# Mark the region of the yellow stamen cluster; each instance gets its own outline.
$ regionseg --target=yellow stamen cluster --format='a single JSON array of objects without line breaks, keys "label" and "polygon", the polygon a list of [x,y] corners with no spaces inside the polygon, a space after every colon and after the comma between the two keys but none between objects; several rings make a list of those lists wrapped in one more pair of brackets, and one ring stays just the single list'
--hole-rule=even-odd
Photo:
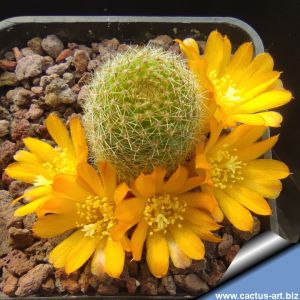
[{"label": "yellow stamen cluster", "polygon": [[239,102],[241,101],[241,98],[236,87],[236,85],[230,77],[229,75],[224,76],[220,78],[217,78],[217,74],[215,70],[214,70],[210,72],[210,78],[214,86],[216,95],[216,101],[221,105],[226,108],[231,109]]},{"label": "yellow stamen cluster", "polygon": [[217,187],[221,189],[225,189],[227,187],[231,187],[235,183],[244,179],[242,175],[242,167],[246,165],[246,164],[239,160],[237,155],[233,154],[227,150],[218,150],[214,156],[209,159],[209,163],[210,163],[212,167],[211,172],[211,178],[215,187]]},{"label": "yellow stamen cluster", "polygon": [[58,154],[52,161],[53,162],[44,162],[43,167],[47,168],[51,173],[55,174],[60,173],[74,175],[72,174],[76,174],[76,170],[74,161],[71,159],[70,155],[68,155],[67,149],[63,149],[63,150],[59,148],[56,149]]},{"label": "yellow stamen cluster", "polygon": [[[146,206],[145,205],[144,215],[145,219],[150,227],[150,235],[154,235],[152,233],[161,231],[166,234],[167,228],[169,225],[173,225],[178,221],[182,221],[184,218],[182,216],[186,209],[187,203],[180,201],[178,197],[169,195],[168,193],[163,195],[158,195],[147,199]],[[180,222],[176,225],[181,228]]]},{"label": "yellow stamen cluster", "polygon": [[109,233],[112,228],[116,223],[116,219],[114,217],[114,204],[106,197],[93,196],[89,195],[86,199],[84,203],[76,203],[77,214],[82,222],[77,222],[77,227],[82,228],[82,231],[84,231],[86,236],[93,236],[96,234],[100,235],[100,239],[109,234]]}]

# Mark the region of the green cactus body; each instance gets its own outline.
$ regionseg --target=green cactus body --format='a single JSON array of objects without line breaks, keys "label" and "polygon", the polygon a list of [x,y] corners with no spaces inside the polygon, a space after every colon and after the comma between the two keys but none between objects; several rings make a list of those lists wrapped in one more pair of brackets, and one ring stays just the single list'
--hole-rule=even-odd
[{"label": "green cactus body", "polygon": [[203,128],[207,118],[207,112],[204,98],[199,91],[198,83],[187,67],[185,62],[179,55],[148,46],[141,48],[132,48],[125,53],[120,54],[102,66],[100,70],[95,73],[92,81],[89,86],[89,93],[84,105],[84,122],[92,156],[94,160],[107,160],[116,166],[120,179],[129,182],[142,172],[147,173],[152,171],[154,166],[164,166],[170,172],[186,160],[194,149],[196,142],[200,140]]}]

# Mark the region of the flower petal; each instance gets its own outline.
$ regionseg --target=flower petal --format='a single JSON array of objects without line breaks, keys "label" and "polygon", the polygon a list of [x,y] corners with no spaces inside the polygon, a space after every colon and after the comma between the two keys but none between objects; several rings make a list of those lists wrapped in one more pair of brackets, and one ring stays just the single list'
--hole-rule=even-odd
[{"label": "flower petal", "polygon": [[140,218],[135,218],[128,222],[124,222],[120,221],[114,226],[110,232],[110,235],[112,239],[116,241],[120,241],[129,229],[135,225],[140,221]]},{"label": "flower petal", "polygon": [[165,238],[162,234],[158,233],[154,233],[153,235],[149,235],[147,241],[147,251],[146,258],[150,272],[157,278],[161,278],[167,274],[169,266],[169,251],[167,242]]},{"label": "flower petal", "polygon": [[60,243],[50,252],[49,257],[49,262],[53,264],[55,268],[61,268],[65,266],[66,260],[67,257],[69,253],[73,248],[76,244],[78,244],[83,237],[84,233],[80,230],[77,230],[72,234]]},{"label": "flower petal", "polygon": [[138,223],[136,228],[133,233],[131,239],[131,244],[133,259],[136,261],[140,261],[141,259],[143,247],[145,241],[148,233],[148,225],[146,221],[145,221],[143,217],[139,223]]},{"label": "flower petal", "polygon": [[113,241],[112,239],[108,238],[104,249],[105,260],[104,261],[104,269],[107,274],[111,277],[115,278],[119,278],[123,270],[125,258],[125,252],[120,242],[118,241]]},{"label": "flower petal", "polygon": [[24,163],[15,162],[15,163],[10,164],[5,170],[6,174],[11,177],[18,180],[28,183],[33,183],[37,177],[38,176],[43,176],[46,178],[48,178],[49,173],[45,168],[38,164]]},{"label": "flower petal", "polygon": [[72,141],[71,140],[70,136],[66,127],[60,119],[61,118],[57,117],[54,113],[52,113],[47,117],[46,121],[46,125],[47,129],[51,136],[57,144],[62,150],[66,150],[70,153],[69,154],[75,157],[75,153]]},{"label": "flower petal", "polygon": [[279,135],[277,135],[270,138],[264,140],[260,142],[255,143],[246,147],[238,149],[235,153],[239,158],[240,161],[247,162],[256,159],[272,148],[276,143],[279,137]]},{"label": "flower petal", "polygon": [[23,216],[36,212],[37,209],[48,200],[51,198],[51,195],[46,195],[46,196],[38,198],[29,203],[18,208],[16,210],[14,214],[14,216],[18,216],[19,217]]},{"label": "flower petal", "polygon": [[241,186],[237,184],[233,186],[233,187],[226,190],[226,193],[235,200],[253,212],[260,215],[270,215],[272,212],[270,207],[267,201],[257,193]]},{"label": "flower petal", "polygon": [[97,164],[101,177],[105,194],[109,199],[113,199],[114,197],[114,192],[117,186],[117,180],[116,171],[114,167],[109,163],[104,161],[98,161]]},{"label": "flower petal", "polygon": [[157,194],[162,192],[163,187],[164,183],[164,179],[166,175],[167,172],[165,168],[161,167],[155,167],[153,171],[150,175],[152,178],[155,184],[155,189],[156,189],[155,193]]},{"label": "flower petal", "polygon": [[251,178],[256,178],[254,177],[263,178],[267,180],[273,180],[282,179],[288,177],[290,173],[288,168],[287,165],[280,161],[272,159],[259,159],[252,161],[248,162],[246,166],[243,169],[243,173],[246,177]]},{"label": "flower petal", "polygon": [[253,227],[253,218],[249,210],[244,207],[225,193],[219,189],[214,189],[214,192],[216,196],[219,203],[220,207],[223,211],[225,215],[234,226],[240,230],[245,231],[251,231]]},{"label": "flower petal", "polygon": [[71,200],[77,202],[85,202],[86,198],[91,195],[89,192],[79,185],[76,181],[76,177],[68,175],[62,174],[56,176],[53,185],[53,191],[55,196]]},{"label": "flower petal", "polygon": [[272,111],[266,111],[268,112],[264,112],[253,114],[236,114],[232,115],[232,117],[235,121],[251,125],[261,125],[273,127],[279,127],[282,121],[282,117],[279,113]]},{"label": "flower petal", "polygon": [[14,155],[14,159],[19,162],[39,164],[43,163],[42,162],[38,157],[30,152],[24,150],[20,150]]},{"label": "flower petal", "polygon": [[168,244],[170,257],[175,267],[178,268],[184,269],[189,267],[191,265],[192,261],[180,248],[177,243],[176,243],[172,237],[168,236],[167,240]]},{"label": "flower petal", "polygon": [[119,220],[125,222],[129,222],[134,219],[141,217],[143,213],[145,206],[145,199],[135,198],[130,198],[132,199],[125,200],[120,203],[116,208],[115,213],[115,217]]},{"label": "flower petal", "polygon": [[164,193],[169,194],[169,193],[174,194],[179,193],[182,188],[185,184],[187,180],[188,176],[188,169],[182,166],[180,164],[176,170],[164,184],[162,189]]},{"label": "flower petal", "polygon": [[87,146],[85,133],[82,127],[80,119],[77,117],[72,117],[70,121],[70,129],[71,137],[75,152],[78,163],[80,161],[85,161],[87,160],[88,152],[88,148]]},{"label": "flower petal", "polygon": [[124,183],[119,184],[114,193],[114,201],[116,205],[119,205],[124,199],[130,190],[130,189],[127,184],[123,182]]},{"label": "flower petal", "polygon": [[287,103],[292,99],[292,95],[289,91],[285,90],[273,90],[275,91],[271,91],[263,93],[241,105],[238,108],[239,113],[254,113],[269,109],[278,107],[283,105]]},{"label": "flower petal", "polygon": [[201,226],[205,228],[207,228],[207,230],[217,230],[222,227],[222,226],[216,223],[215,220],[214,220],[205,213],[195,208],[187,207],[185,212],[184,215],[184,219],[196,225]]},{"label": "flower petal", "polygon": [[244,181],[240,184],[243,186],[258,193],[259,194],[263,197],[271,199],[276,199],[279,195],[282,189],[282,184],[280,180],[268,180],[261,178],[248,178],[246,177]]},{"label": "flower petal", "polygon": [[203,183],[204,178],[199,176],[195,176],[187,179],[185,183],[182,187],[178,192],[178,194],[180,194],[185,193],[198,187]]},{"label": "flower petal", "polygon": [[96,248],[96,242],[94,237],[91,237],[83,236],[72,248],[65,260],[65,271],[68,275],[69,274],[77,270],[91,257],[94,252]]},{"label": "flower petal", "polygon": [[222,241],[223,240],[212,233],[212,232],[201,226],[198,226],[187,221],[188,222],[184,222],[184,226],[185,226],[198,235],[201,239],[209,241],[216,243],[218,243]]},{"label": "flower petal", "polygon": [[40,160],[45,161],[52,162],[55,157],[60,153],[57,151],[51,146],[49,144],[35,138],[29,137],[23,139],[23,141],[27,149],[32,153]]},{"label": "flower petal", "polygon": [[104,266],[105,260],[104,248],[106,243],[106,239],[101,239],[94,253],[91,263],[91,273],[98,277],[99,278],[104,278],[105,274]]},{"label": "flower petal", "polygon": [[204,258],[205,250],[204,245],[200,238],[192,231],[187,228],[188,227],[183,226],[180,228],[174,226],[170,228],[171,233],[176,243],[179,247],[189,258],[199,260]]},{"label": "flower petal", "polygon": [[76,227],[76,217],[72,214],[63,214],[55,215],[57,214],[52,214],[40,218],[37,220],[33,226],[33,232],[38,236],[43,238],[47,238],[54,237]]},{"label": "flower petal", "polygon": [[146,198],[152,197],[155,194],[156,190],[155,182],[152,177],[153,176],[143,174],[140,174],[133,184],[132,191],[137,197],[141,197]]},{"label": "flower petal", "polygon": [[104,195],[104,190],[103,185],[101,179],[95,169],[89,164],[85,162],[82,162],[78,164],[77,169],[77,173],[80,177],[90,188],[95,194],[101,197],[105,196]]},{"label": "flower petal", "polygon": [[50,199],[44,203],[44,204],[39,207],[39,214],[45,215],[50,213],[61,214],[73,213],[76,214],[76,209],[75,202],[67,199],[59,198],[55,197],[55,198]]}]

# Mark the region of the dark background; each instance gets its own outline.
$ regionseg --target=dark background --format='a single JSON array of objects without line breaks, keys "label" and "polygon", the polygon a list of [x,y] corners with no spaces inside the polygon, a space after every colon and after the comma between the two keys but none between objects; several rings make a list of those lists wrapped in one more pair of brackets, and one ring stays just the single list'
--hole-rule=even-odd
[{"label": "dark background", "polygon": [[300,66],[300,57],[299,53],[300,41],[300,0],[270,1],[250,1],[200,0],[194,1],[162,0],[158,1],[128,0],[119,1],[89,0],[82,1],[70,0],[42,0],[38,1],[22,0],[1,0],[0,19],[16,16],[35,15],[121,15],[200,16],[226,16],[239,18],[251,25],[260,36],[267,51],[271,53],[275,61],[275,69],[283,72],[281,77],[286,88],[292,91],[295,100],[278,110],[285,116],[281,129],[272,130],[272,133],[281,133],[280,139],[274,150],[274,155],[288,164],[293,175],[285,183],[285,188],[278,202],[280,218],[285,219],[292,225],[290,230],[287,226],[284,230],[290,236],[299,231],[300,225],[300,146],[300,90],[299,86]]}]

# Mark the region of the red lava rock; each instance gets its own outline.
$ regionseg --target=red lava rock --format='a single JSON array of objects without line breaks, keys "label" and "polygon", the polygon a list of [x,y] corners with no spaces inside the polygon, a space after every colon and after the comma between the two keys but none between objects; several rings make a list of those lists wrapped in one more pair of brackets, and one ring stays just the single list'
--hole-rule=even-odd
[{"label": "red lava rock", "polygon": [[74,93],[70,88],[65,82],[64,80],[60,78],[55,78],[48,86],[47,84],[46,90],[45,103],[49,105],[50,106],[56,106],[63,103],[64,104],[68,104],[72,103],[76,101],[76,97]]},{"label": "red lava rock", "polygon": [[188,271],[193,273],[200,274],[206,269],[206,264],[207,266],[206,262],[207,263],[205,259],[201,260],[193,260],[191,265],[188,269]]},{"label": "red lava rock", "polygon": [[92,79],[92,74],[88,72],[84,72],[86,73],[83,73],[82,77],[79,79],[78,84],[80,87],[84,87],[83,86],[88,84]]},{"label": "red lava rock", "polygon": [[228,265],[226,266],[229,266],[237,254],[240,249],[240,246],[238,245],[234,245],[232,246],[231,246],[229,250],[227,252],[224,259],[226,264]]},{"label": "red lava rock", "polygon": [[198,295],[207,292],[209,289],[208,285],[200,278],[195,274],[191,273],[193,274],[183,275],[175,275],[174,278],[176,284],[184,290],[189,293],[193,295]]},{"label": "red lava rock", "polygon": [[33,86],[31,89],[32,92],[36,95],[41,95],[43,92],[43,88],[39,86]]},{"label": "red lava rock", "polygon": [[25,49],[24,47],[21,51],[24,57],[25,55],[25,57],[28,56],[36,54],[31,48],[27,47]]},{"label": "red lava rock", "polygon": [[63,51],[64,47],[63,42],[55,35],[48,35],[47,37],[42,40],[41,45],[42,49],[51,57],[55,59],[56,59],[59,54]]},{"label": "red lava rock", "polygon": [[0,87],[3,86],[13,86],[17,85],[18,81],[18,80],[14,72],[11,72],[5,71],[0,74]]},{"label": "red lava rock", "polygon": [[8,231],[10,239],[10,243],[14,248],[19,249],[23,249],[28,247],[32,245],[34,241],[34,240],[33,236],[30,230],[26,229],[11,227],[10,227]]},{"label": "red lava rock", "polygon": [[163,277],[161,281],[162,286],[163,286],[168,294],[172,296],[176,295],[176,286],[174,280],[172,276],[165,276],[167,277]]},{"label": "red lava rock", "polygon": [[88,94],[88,86],[83,86],[80,90],[77,96],[77,103],[81,106],[83,106],[87,98]]},{"label": "red lava rock", "polygon": [[8,139],[0,144],[0,169],[5,169],[10,162],[11,162],[16,150],[16,144],[11,142]]},{"label": "red lava rock", "polygon": [[42,294],[46,296],[50,296],[54,293],[55,289],[55,284],[53,278],[49,278],[48,280],[41,285],[41,290]]},{"label": "red lava rock", "polygon": [[114,295],[118,294],[119,290],[120,289],[116,286],[112,285],[105,285],[101,283],[102,284],[99,284],[97,291],[98,294],[102,295],[111,296],[109,295]]},{"label": "red lava rock", "polygon": [[77,72],[81,74],[82,73],[84,73],[87,69],[88,64],[90,60],[90,58],[88,52],[84,50],[76,50],[74,54],[74,65]]},{"label": "red lava rock", "polygon": [[156,37],[156,38],[149,41],[149,44],[155,46],[161,47],[165,49],[166,50],[173,44],[173,40],[170,36],[166,35],[160,35]]},{"label": "red lava rock", "polygon": [[24,119],[20,119],[22,120],[13,120],[11,126],[11,136],[14,141],[20,140],[26,137],[31,136],[33,135],[33,131],[28,120]]},{"label": "red lava rock", "polygon": [[[41,240],[36,242],[29,247],[24,250],[26,254],[30,257],[31,260],[37,263],[43,263],[47,262],[47,257],[48,253],[52,250],[51,245],[50,243],[44,240]],[[26,223],[25,222],[24,223],[25,219],[24,217],[23,221],[25,226]]]},{"label": "red lava rock", "polygon": [[226,268],[224,264],[221,260],[214,260],[212,266],[212,270],[206,279],[206,281],[210,286],[214,286],[219,282],[223,275],[226,270]]},{"label": "red lava rock", "polygon": [[40,79],[40,84],[39,82],[40,87],[44,88],[48,85],[55,79],[59,78],[59,75],[55,74],[53,74],[49,76],[49,75],[42,76]]},{"label": "red lava rock", "polygon": [[127,262],[127,266],[129,275],[133,277],[137,277],[139,272],[139,270],[138,263],[136,261],[132,260],[128,260]]},{"label": "red lava rock", "polygon": [[235,228],[233,228],[233,234],[235,238],[242,241],[243,242],[247,241],[254,237],[256,235],[261,231],[261,223],[259,219],[255,216],[253,216],[253,220],[254,222],[252,232],[245,231],[241,231]]},{"label": "red lava rock", "polygon": [[9,274],[5,280],[3,281],[2,285],[2,289],[3,293],[9,296],[14,296],[15,292],[17,288],[18,280],[14,275],[10,274]]},{"label": "red lava rock", "polygon": [[26,215],[23,219],[23,222],[24,228],[28,229],[32,229],[32,227],[37,218],[35,214],[28,214],[30,215]]},{"label": "red lava rock", "polygon": [[67,62],[63,63],[62,63],[55,65],[54,65],[48,68],[46,72],[47,75],[51,75],[56,74],[61,75],[66,72],[66,71],[69,67],[71,65]]},{"label": "red lava rock", "polygon": [[42,55],[43,55],[43,50],[41,46],[42,39],[39,37],[35,37],[31,39],[27,42],[27,45],[31,50],[37,54]]},{"label": "red lava rock", "polygon": [[18,296],[24,297],[25,296],[31,295],[37,292],[40,288],[43,282],[45,282],[47,278],[51,273],[53,269],[52,265],[46,264],[39,264],[32,269],[26,274],[24,275],[19,279],[18,288],[15,293]]},{"label": "red lava rock", "polygon": [[39,118],[43,115],[44,111],[42,108],[41,108],[36,104],[31,104],[29,109],[26,114],[26,116],[28,119],[35,120]]},{"label": "red lava rock", "polygon": [[112,50],[116,51],[118,48],[120,44],[118,40],[115,38],[111,39],[104,39],[101,44],[106,48],[110,50]]},{"label": "red lava rock", "polygon": [[18,47],[14,47],[13,49],[12,47],[12,53],[13,51],[16,61],[18,62],[23,56],[21,52]]},{"label": "red lava rock", "polygon": [[17,64],[15,61],[11,61],[7,59],[1,59],[0,62],[0,68],[6,71],[13,71],[15,68]]},{"label": "red lava rock", "polygon": [[130,46],[126,44],[120,44],[118,47],[117,51],[123,53],[129,50]]},{"label": "red lava rock", "polygon": [[158,283],[156,278],[152,277],[147,277],[149,278],[143,279],[140,282],[140,293],[143,295],[153,295],[151,296],[157,295],[158,289]]},{"label": "red lava rock", "polygon": [[2,106],[0,106],[0,119],[4,119],[9,120],[10,118],[10,114],[8,110]]},{"label": "red lava rock", "polygon": [[129,294],[134,294],[136,293],[137,289],[140,284],[135,278],[131,277],[129,277],[126,281],[126,287]]},{"label": "red lava rock", "polygon": [[24,182],[17,180],[15,180],[11,182],[9,186],[9,191],[13,198],[16,198],[22,195],[23,195],[24,192],[30,185]]},{"label": "red lava rock", "polygon": [[86,294],[88,292],[89,288],[89,275],[85,273],[82,273],[80,276],[80,277],[78,282],[80,287],[80,291],[84,294]]},{"label": "red lava rock", "polygon": [[19,60],[15,70],[16,76],[18,80],[22,80],[28,78],[34,77],[40,75],[45,69],[45,58],[37,54],[36,54],[24,57]]},{"label": "red lava rock", "polygon": [[66,58],[71,56],[73,55],[73,51],[70,49],[65,49],[57,56],[56,61],[57,63],[61,63],[61,62],[65,61]]},{"label": "red lava rock", "polygon": [[225,233],[224,233],[222,237],[223,240],[218,244],[217,248],[217,252],[219,256],[223,256],[226,255],[226,254],[232,245],[233,241],[233,238],[231,234]]},{"label": "red lava rock", "polygon": [[5,184],[6,186],[10,186],[9,185],[13,180],[12,178],[8,176],[6,172],[4,171],[2,174],[1,179],[3,184]]},{"label": "red lava rock", "polygon": [[89,71],[94,71],[99,68],[101,64],[99,60],[95,59],[91,60],[90,60],[88,64],[87,69]]},{"label": "red lava rock", "polygon": [[61,280],[61,283],[64,289],[68,292],[73,295],[79,292],[80,290],[80,284],[75,280],[71,278],[69,278]]},{"label": "red lava rock", "polygon": [[3,137],[9,133],[9,128],[10,122],[6,120],[0,120],[0,137]]},{"label": "red lava rock", "polygon": [[4,265],[7,270],[11,273],[17,276],[21,276],[26,273],[30,270],[35,266],[35,263],[30,260],[27,259],[26,255],[22,251],[14,249],[14,250],[7,254],[7,256],[3,258]]},{"label": "red lava rock", "polygon": [[1,209],[4,208],[6,208],[7,205],[11,203],[12,199],[13,199],[9,192],[5,190],[0,190],[0,208],[0,212],[2,211]]},{"label": "red lava rock", "polygon": [[181,51],[179,46],[178,43],[174,43],[169,47],[168,51],[172,52],[176,54],[181,54]]}]

